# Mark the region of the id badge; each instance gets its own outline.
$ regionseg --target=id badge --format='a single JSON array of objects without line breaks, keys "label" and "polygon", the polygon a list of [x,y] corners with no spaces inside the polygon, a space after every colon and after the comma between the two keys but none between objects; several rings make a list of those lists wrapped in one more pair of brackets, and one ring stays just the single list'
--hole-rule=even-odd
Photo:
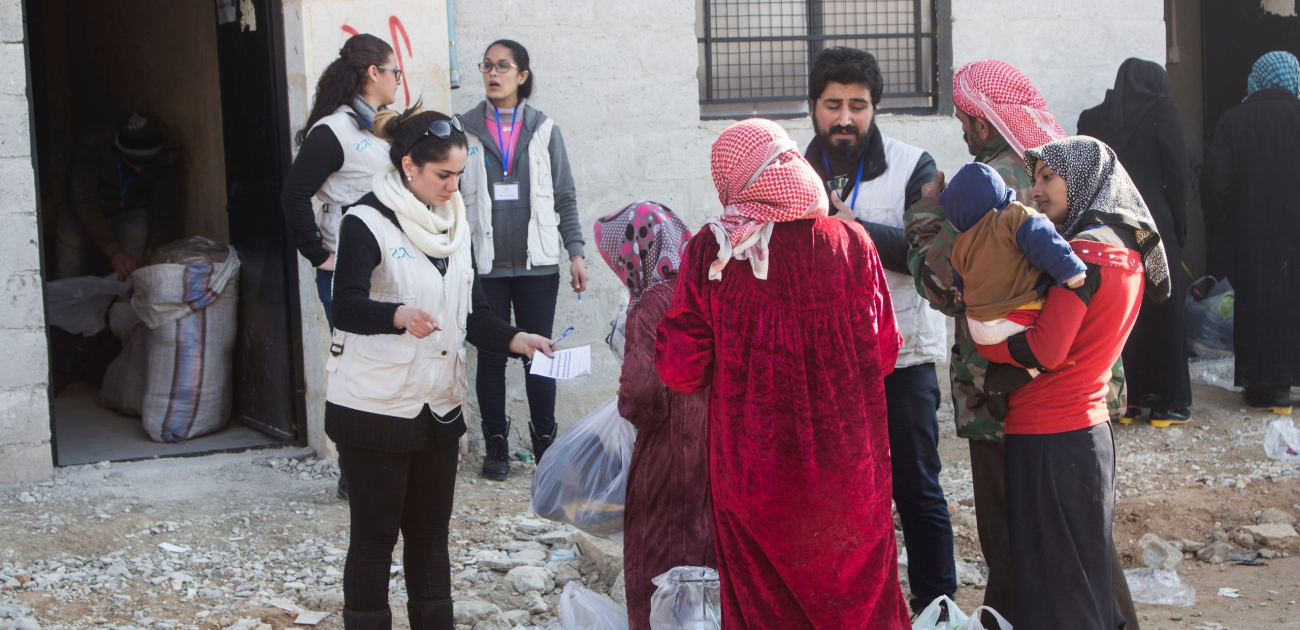
[{"label": "id badge", "polygon": [[517,201],[519,198],[519,184],[515,183],[511,184],[501,183],[496,183],[494,186],[494,201]]}]

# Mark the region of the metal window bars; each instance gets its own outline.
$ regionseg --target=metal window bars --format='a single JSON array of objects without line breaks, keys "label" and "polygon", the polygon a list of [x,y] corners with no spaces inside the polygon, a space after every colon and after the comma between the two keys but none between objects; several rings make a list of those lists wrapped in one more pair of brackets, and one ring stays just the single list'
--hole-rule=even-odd
[{"label": "metal window bars", "polygon": [[697,39],[700,50],[700,101],[704,118],[727,118],[751,114],[777,116],[806,114],[808,72],[815,55],[824,48],[838,45],[857,47],[872,53],[879,63],[886,87],[880,110],[899,112],[934,112],[936,101],[935,0],[698,0]]}]

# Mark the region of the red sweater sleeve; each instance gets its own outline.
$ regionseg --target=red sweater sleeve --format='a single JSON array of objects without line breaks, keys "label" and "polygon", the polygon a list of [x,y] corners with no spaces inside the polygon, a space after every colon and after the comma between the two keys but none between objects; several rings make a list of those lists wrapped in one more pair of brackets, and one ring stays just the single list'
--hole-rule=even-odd
[{"label": "red sweater sleeve", "polygon": [[[1043,310],[1034,327],[1011,337],[1006,341],[991,346],[977,345],[980,353],[992,362],[1016,365],[1025,368],[1054,370],[1065,361],[1077,335],[1088,306],[1072,289],[1054,286],[1049,289]],[[1099,273],[1099,269],[1091,268],[1089,274]]]},{"label": "red sweater sleeve", "polygon": [[661,380],[655,365],[656,330],[661,319],[668,308],[672,290],[671,284],[661,284],[650,289],[628,313],[625,335],[625,353],[618,394],[618,405],[620,416],[632,423],[639,432],[651,431],[658,427],[669,415],[668,390]]},{"label": "red sweater sleeve", "polygon": [[716,257],[717,245],[709,232],[691,239],[687,249],[668,311],[658,324],[655,363],[663,383],[673,390],[682,393],[694,393],[702,391],[710,385],[713,378],[715,338],[711,320],[710,295],[711,289],[707,275],[710,261]]}]

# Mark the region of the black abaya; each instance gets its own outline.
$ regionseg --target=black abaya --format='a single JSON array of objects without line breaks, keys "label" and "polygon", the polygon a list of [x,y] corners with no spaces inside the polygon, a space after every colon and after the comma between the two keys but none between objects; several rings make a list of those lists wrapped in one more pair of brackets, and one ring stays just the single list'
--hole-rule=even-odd
[{"label": "black abaya", "polygon": [[1080,114],[1077,133],[1094,137],[1110,145],[1140,192],[1153,217],[1165,248],[1172,288],[1170,299],[1158,304],[1146,299],[1123,351],[1130,406],[1167,410],[1189,407],[1192,401],[1186,351],[1184,297],[1188,281],[1181,254],[1186,235],[1186,210],[1190,181],[1190,166],[1178,110],[1168,95],[1169,79],[1163,68],[1153,62],[1131,59],[1121,66],[1115,89],[1107,91],[1106,101]]}]

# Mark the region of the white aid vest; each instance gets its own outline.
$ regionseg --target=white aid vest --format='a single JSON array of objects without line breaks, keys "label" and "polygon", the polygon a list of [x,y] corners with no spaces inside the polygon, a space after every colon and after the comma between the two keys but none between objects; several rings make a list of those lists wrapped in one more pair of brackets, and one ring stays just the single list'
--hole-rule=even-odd
[{"label": "white aid vest", "polygon": [[[898,368],[946,360],[946,324],[944,315],[930,307],[928,302],[918,294],[912,275],[885,270],[899,331],[904,339],[896,364]],[[881,133],[887,168],[885,172],[873,180],[857,184],[857,197],[852,209],[856,217],[862,220],[900,229],[904,227],[904,219],[907,185],[924,150],[888,138]],[[850,192],[846,204],[852,200],[854,192]]]},{"label": "white aid vest", "polygon": [[[328,380],[326,398],[329,402],[353,409],[402,418],[415,418],[426,404],[441,417],[463,403],[467,389],[466,321],[472,306],[473,271],[468,241],[448,259],[447,275],[441,274],[426,255],[391,221],[370,206],[354,206],[348,213],[364,221],[375,237],[383,254],[382,263],[371,272],[371,300],[417,306],[432,314],[443,328],[420,340],[409,334],[359,335],[337,331],[334,338],[335,349],[341,344],[342,351],[327,362]],[[452,203],[461,203],[458,195]]]},{"label": "white aid vest", "polygon": [[329,176],[317,192],[316,197],[323,205],[317,212],[316,221],[321,233],[324,246],[329,252],[336,252],[339,226],[342,218],[342,207],[355,202],[370,191],[374,174],[389,164],[389,144],[366,129],[359,128],[350,107],[343,104],[332,114],[321,119],[313,127],[324,125],[329,127],[341,144],[344,156],[343,166]]}]

